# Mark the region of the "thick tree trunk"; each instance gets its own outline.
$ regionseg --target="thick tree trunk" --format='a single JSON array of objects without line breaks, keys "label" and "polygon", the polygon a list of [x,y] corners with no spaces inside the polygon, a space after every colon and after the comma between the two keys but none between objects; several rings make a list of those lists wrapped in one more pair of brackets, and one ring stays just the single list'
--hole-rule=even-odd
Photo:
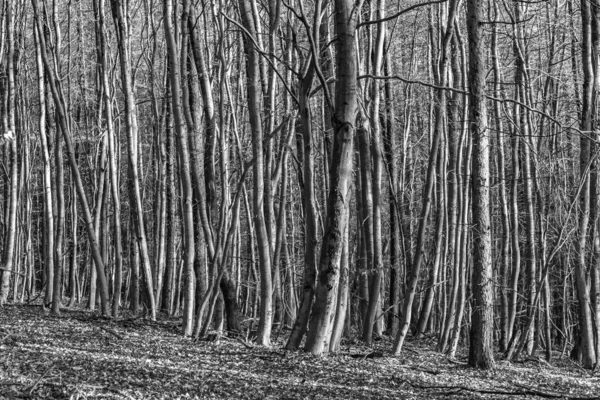
[{"label": "thick tree trunk", "polygon": [[476,0],[467,0],[467,26],[469,41],[469,129],[473,142],[472,188],[473,192],[472,210],[473,216],[473,275],[472,280],[473,306],[469,353],[469,366],[487,369],[494,367],[493,346],[493,282],[490,208],[489,131],[487,127],[486,84],[485,79],[487,71],[483,24],[484,10],[485,4]]},{"label": "thick tree trunk", "polygon": [[345,213],[347,212],[346,203],[349,199],[349,189],[352,169],[354,128],[358,103],[356,85],[357,74],[355,38],[358,13],[361,4],[352,0],[335,0],[336,48],[336,66],[337,76],[334,113],[332,119],[334,134],[333,152],[330,173],[330,183],[327,201],[327,214],[319,264],[315,302],[313,304],[305,350],[314,354],[320,354],[328,350],[323,347],[329,338],[325,336],[329,329],[332,313],[335,307],[335,290],[339,280],[340,264],[343,245],[343,234],[346,224]]},{"label": "thick tree trunk", "polygon": [[[590,294],[586,277],[588,233],[590,216],[590,183],[591,142],[588,136],[580,135],[580,147],[579,170],[582,187],[579,196],[579,210],[578,261],[575,265],[575,279],[579,304],[580,343],[581,347],[582,363],[585,368],[592,368],[596,362],[596,357],[594,343],[593,322],[590,307]],[[594,64],[592,48],[591,12],[589,2],[581,1],[582,30],[582,57],[583,79],[581,129],[587,132],[592,132],[596,100],[596,94],[593,86],[594,76]]]}]

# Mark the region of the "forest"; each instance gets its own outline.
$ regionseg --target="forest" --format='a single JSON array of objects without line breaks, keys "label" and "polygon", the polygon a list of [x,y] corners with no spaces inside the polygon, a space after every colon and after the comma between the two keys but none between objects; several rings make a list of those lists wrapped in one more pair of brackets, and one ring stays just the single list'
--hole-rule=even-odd
[{"label": "forest", "polygon": [[[163,0],[0,0],[0,334],[11,331],[13,312],[62,325],[75,315],[110,324],[145,321],[151,326],[169,323],[178,340],[232,341],[244,349],[301,350],[317,360],[343,353],[347,342],[366,348],[365,356],[401,357],[424,340],[433,354],[483,371],[534,359],[546,365],[569,362],[588,377],[600,364],[600,5],[600,0]],[[103,326],[102,333],[119,339],[117,328]]]}]

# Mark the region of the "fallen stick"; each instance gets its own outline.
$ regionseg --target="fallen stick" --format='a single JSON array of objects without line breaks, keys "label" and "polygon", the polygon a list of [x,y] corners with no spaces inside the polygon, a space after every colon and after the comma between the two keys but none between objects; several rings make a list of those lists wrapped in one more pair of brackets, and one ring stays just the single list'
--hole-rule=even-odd
[{"label": "fallen stick", "polygon": [[102,330],[103,330],[109,333],[122,340],[126,339],[125,338],[114,330],[113,329],[104,327],[94,320],[75,317],[73,318],[75,319],[82,322],[89,323],[96,326]]},{"label": "fallen stick", "polygon": [[249,349],[253,349],[255,347],[251,345],[246,341],[245,341],[239,337],[238,336],[237,341],[238,341],[242,344],[247,348]]},{"label": "fallen stick", "polygon": [[110,328],[106,328],[100,325],[97,325],[99,328],[113,335],[122,340],[124,340],[124,337],[112,329]]},{"label": "fallen stick", "polygon": [[34,389],[45,376],[54,366],[54,364],[51,364],[42,374],[28,391],[30,397],[32,394]]},{"label": "fallen stick", "polygon": [[597,399],[597,397],[586,397],[570,396],[566,394],[545,392],[534,389],[529,389],[525,388],[522,390],[517,391],[496,389],[478,389],[465,386],[435,385],[427,386],[429,385],[423,385],[407,381],[405,382],[414,387],[421,389],[433,389],[453,391],[465,391],[484,394],[491,394],[507,396],[529,396],[533,395],[545,398],[556,398],[572,400],[590,400]]}]

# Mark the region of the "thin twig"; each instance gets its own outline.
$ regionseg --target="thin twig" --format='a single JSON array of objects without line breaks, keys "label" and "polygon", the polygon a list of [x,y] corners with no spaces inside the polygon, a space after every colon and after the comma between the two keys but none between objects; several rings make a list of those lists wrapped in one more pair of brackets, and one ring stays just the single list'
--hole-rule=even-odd
[{"label": "thin twig", "polygon": [[53,363],[47,368],[28,391],[29,395],[31,396],[34,389],[45,376],[54,366],[55,364]]},{"label": "thin twig", "polygon": [[124,340],[124,337],[116,332],[116,331],[110,328],[106,328],[100,325],[98,325],[99,328],[113,335],[122,340]]}]

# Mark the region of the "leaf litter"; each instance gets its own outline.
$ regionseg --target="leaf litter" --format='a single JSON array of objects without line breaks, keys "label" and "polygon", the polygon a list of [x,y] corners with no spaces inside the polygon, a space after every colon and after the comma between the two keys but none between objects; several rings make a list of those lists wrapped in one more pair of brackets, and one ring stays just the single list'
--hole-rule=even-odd
[{"label": "leaf litter", "polygon": [[136,318],[104,319],[95,312],[64,308],[60,317],[50,315],[40,307],[9,305],[0,308],[0,399],[332,399],[434,399],[438,398],[465,399],[600,399],[600,376],[584,370],[569,360],[556,358],[551,364],[535,359],[520,363],[497,362],[495,370],[485,371],[468,368],[463,360],[451,360],[434,350],[435,342],[431,339],[414,340],[405,344],[405,350],[400,357],[390,357],[391,339],[384,337],[370,348],[355,340],[344,340],[341,353],[320,357],[284,350],[286,335],[274,335],[277,341],[269,348],[249,345],[239,340],[223,337],[216,342],[194,341],[179,334],[181,320],[163,316],[156,321]]}]

